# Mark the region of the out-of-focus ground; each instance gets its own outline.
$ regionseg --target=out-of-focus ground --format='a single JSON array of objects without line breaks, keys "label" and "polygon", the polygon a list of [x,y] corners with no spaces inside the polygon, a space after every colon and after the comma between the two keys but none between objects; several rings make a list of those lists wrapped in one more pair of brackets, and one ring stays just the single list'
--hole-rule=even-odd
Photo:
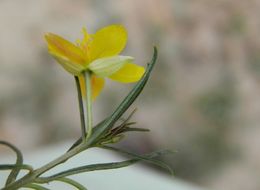
[{"label": "out-of-focus ground", "polygon": [[[139,108],[134,118],[139,127],[151,128],[152,132],[148,134],[132,134],[120,145],[139,152],[145,152],[156,149],[167,147],[178,151],[175,155],[164,158],[175,170],[176,176],[213,189],[242,190],[260,190],[260,126],[260,37],[260,0],[217,0],[213,1],[205,0],[190,1],[186,0],[110,0],[106,1],[96,0],[74,0],[0,0],[0,139],[7,140],[17,145],[23,150],[35,149],[41,146],[80,136],[80,132],[76,90],[72,76],[65,72],[48,54],[43,36],[46,31],[57,33],[73,41],[80,37],[80,28],[85,25],[91,33],[99,28],[112,23],[121,23],[127,27],[129,34],[129,42],[123,54],[134,56],[138,64],[145,65],[151,57],[153,44],[159,47],[159,59],[150,81],[134,106]],[[107,81],[107,85],[101,96],[94,102],[95,121],[100,120],[111,112],[132,86]],[[1,146],[0,155],[9,153]]]}]

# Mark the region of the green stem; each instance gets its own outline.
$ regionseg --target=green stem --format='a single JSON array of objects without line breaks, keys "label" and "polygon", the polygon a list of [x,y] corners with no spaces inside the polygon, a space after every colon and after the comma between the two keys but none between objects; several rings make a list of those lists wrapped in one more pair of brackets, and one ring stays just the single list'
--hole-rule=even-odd
[{"label": "green stem", "polygon": [[55,180],[58,181],[69,184],[70,185],[75,187],[76,189],[81,190],[87,190],[87,188],[86,188],[82,185],[76,181],[69,178],[62,178]]},{"label": "green stem", "polygon": [[85,119],[85,121],[87,128],[87,135],[86,140],[88,140],[92,133],[93,120],[92,117],[92,94],[91,77],[91,73],[88,71],[85,72],[85,77],[86,93],[86,109],[84,111],[86,112],[85,115],[87,118],[87,122]]},{"label": "green stem", "polygon": [[[0,141],[0,144],[8,147],[12,149],[16,154],[17,159],[16,160],[16,165],[22,165],[23,163],[23,156],[21,152],[18,148],[11,144],[5,141]],[[17,177],[20,171],[20,168],[18,167],[14,167],[16,168],[13,168],[8,177],[6,181],[6,185],[7,185],[13,182]]]},{"label": "green stem", "polygon": [[79,145],[73,149],[71,151],[67,152],[54,160],[43,166],[26,175],[18,180],[14,182],[9,184],[1,190],[14,190],[24,186],[33,182],[34,182],[35,179],[42,174],[58,165],[63,163],[67,161],[70,158],[74,156],[79,153],[88,148],[89,145],[87,144],[81,144]]},{"label": "green stem", "polygon": [[78,76],[73,77],[75,78],[76,85],[77,89],[78,97],[79,108],[80,114],[81,128],[82,138],[82,142],[85,142],[86,140],[85,136],[86,134],[85,117],[84,119],[84,107],[82,97],[82,93],[80,85],[79,78]]},{"label": "green stem", "polygon": [[21,164],[23,165],[19,165],[13,164],[15,165],[11,164],[7,164],[3,165],[0,165],[0,170],[8,170],[16,168],[22,170],[29,170],[27,171],[32,172],[33,170],[33,168],[29,165]]}]

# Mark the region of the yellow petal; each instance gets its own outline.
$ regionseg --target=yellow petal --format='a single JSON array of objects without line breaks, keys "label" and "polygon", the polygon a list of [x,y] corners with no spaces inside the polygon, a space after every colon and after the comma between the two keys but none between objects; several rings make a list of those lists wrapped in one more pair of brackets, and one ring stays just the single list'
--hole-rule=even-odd
[{"label": "yellow petal", "polygon": [[111,78],[109,79],[115,80],[119,82],[126,83],[136,82],[136,81],[140,80],[143,75],[145,71],[144,67],[136,65],[137,64],[130,63],[126,63],[120,70],[108,77]]},{"label": "yellow petal", "polygon": [[92,88],[92,100],[95,100],[96,98],[100,93],[104,86],[105,80],[102,78],[96,77],[94,74],[91,79],[93,80],[91,80]]},{"label": "yellow petal", "polygon": [[55,34],[49,33],[48,32],[45,36],[45,38],[48,44],[49,52],[57,57],[62,57],[62,59],[67,58],[68,61],[69,59],[72,63],[77,64],[84,64],[85,62],[84,55],[80,48],[76,46],[70,42]]},{"label": "yellow petal", "polygon": [[[95,100],[96,98],[100,93],[104,86],[105,80],[102,78],[97,77],[94,75],[93,74],[91,78],[92,94],[92,100]],[[80,75],[82,76],[79,76],[80,86],[81,87],[82,97],[84,97],[85,99],[86,95],[85,79],[84,75]]]},{"label": "yellow petal", "polygon": [[109,56],[113,56],[119,54],[124,48],[126,44],[127,40],[127,32],[125,28],[123,26],[119,25],[110,25],[99,30],[93,35],[93,39],[90,41],[88,46],[89,48],[89,62],[90,62],[96,59]]}]

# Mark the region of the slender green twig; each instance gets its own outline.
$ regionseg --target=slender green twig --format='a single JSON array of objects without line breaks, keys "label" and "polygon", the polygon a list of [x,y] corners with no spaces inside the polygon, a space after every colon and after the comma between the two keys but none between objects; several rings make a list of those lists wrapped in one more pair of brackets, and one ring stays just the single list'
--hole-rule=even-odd
[{"label": "slender green twig", "polygon": [[26,175],[14,182],[9,184],[2,189],[3,190],[12,190],[17,189],[31,183],[33,183],[36,178],[42,174],[58,165],[62,164],[70,158],[81,152],[86,149],[88,145],[84,144],[81,144],[79,145],[73,149],[71,151],[67,152],[54,160],[41,167]]},{"label": "slender green twig", "polygon": [[[23,163],[23,156],[20,150],[15,146],[8,142],[4,141],[0,141],[0,144],[8,147],[13,150],[16,154],[17,159],[16,160],[16,165],[22,165]],[[6,185],[11,183],[15,180],[18,175],[21,168],[17,167],[14,167],[10,173],[6,181]]]},{"label": "slender green twig", "polygon": [[79,78],[78,76],[73,77],[75,78],[76,85],[77,89],[78,97],[79,108],[80,114],[81,128],[82,138],[82,142],[85,142],[86,138],[86,129],[85,122],[84,113],[84,109],[82,97],[82,93],[80,85]]},{"label": "slender green twig", "polygon": [[[85,72],[85,77],[86,93],[86,114],[85,114],[87,118],[86,127],[87,125],[87,135],[86,140],[88,140],[92,133],[93,120],[92,117],[92,94],[91,77],[91,73],[88,71]],[[85,120],[86,122],[86,119]]]},{"label": "slender green twig", "polygon": [[61,179],[57,179],[57,181],[62,181],[60,182],[66,183],[72,186],[73,186],[79,190],[86,190],[88,189],[76,181],[69,178],[59,178]]},{"label": "slender green twig", "polygon": [[20,165],[12,164],[3,164],[5,165],[0,165],[0,170],[11,170],[15,168],[21,170],[28,170],[30,172],[34,171],[33,170],[33,168],[29,165],[24,164]]}]

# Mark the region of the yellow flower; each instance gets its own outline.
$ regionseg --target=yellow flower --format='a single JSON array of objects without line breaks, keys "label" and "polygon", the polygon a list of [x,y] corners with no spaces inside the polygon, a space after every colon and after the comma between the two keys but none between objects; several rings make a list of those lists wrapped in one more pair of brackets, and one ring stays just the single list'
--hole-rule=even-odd
[{"label": "yellow flower", "polygon": [[82,40],[77,40],[76,45],[55,34],[47,33],[45,37],[48,44],[49,53],[69,72],[75,76],[79,76],[82,93],[85,94],[85,86],[84,71],[91,71],[92,95],[94,99],[100,92],[104,85],[104,77],[107,77],[113,80],[124,83],[136,82],[141,78],[144,72],[144,68],[133,63],[133,58],[129,56],[125,56],[119,55],[126,45],[127,39],[127,32],[123,26],[119,25],[110,25],[99,30],[94,34],[89,34],[84,27],[82,31],[84,36]]}]

